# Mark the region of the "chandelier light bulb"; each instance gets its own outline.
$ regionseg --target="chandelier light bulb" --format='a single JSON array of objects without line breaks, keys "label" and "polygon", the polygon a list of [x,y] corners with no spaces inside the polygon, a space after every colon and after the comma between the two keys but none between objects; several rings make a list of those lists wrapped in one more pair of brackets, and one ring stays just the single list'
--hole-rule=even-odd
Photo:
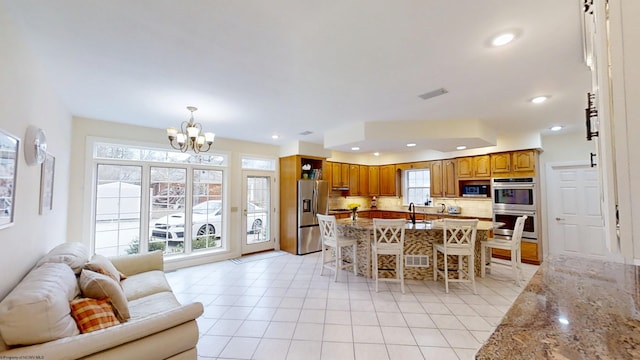
[{"label": "chandelier light bulb", "polygon": [[215,134],[212,132],[203,132],[201,124],[194,122],[193,113],[198,108],[191,106],[186,107],[192,113],[188,121],[183,121],[179,129],[171,127],[166,129],[168,139],[171,147],[182,152],[185,152],[191,150],[196,154],[201,152],[210,150],[215,140]]}]

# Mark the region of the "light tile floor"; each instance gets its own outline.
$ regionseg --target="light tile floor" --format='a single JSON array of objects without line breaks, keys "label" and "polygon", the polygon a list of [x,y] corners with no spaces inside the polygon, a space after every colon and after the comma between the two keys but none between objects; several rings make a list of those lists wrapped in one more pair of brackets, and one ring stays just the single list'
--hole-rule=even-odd
[{"label": "light tile floor", "polygon": [[167,273],[167,277],[180,302],[200,301],[206,310],[198,320],[200,339],[197,347],[199,359],[365,359],[369,360],[380,359],[473,359],[476,352],[489,336],[538,267],[523,263],[525,281],[518,288],[511,279],[510,268],[503,266],[493,266],[492,274],[476,279],[477,295],[473,294],[469,284],[450,283],[450,294],[445,294],[443,282],[406,280],[405,294],[400,293],[399,285],[382,282],[377,294],[373,280],[342,271],[336,283],[328,270],[320,277],[320,253],[299,256],[280,252],[253,255],[244,258],[242,262],[226,261],[182,269]]}]

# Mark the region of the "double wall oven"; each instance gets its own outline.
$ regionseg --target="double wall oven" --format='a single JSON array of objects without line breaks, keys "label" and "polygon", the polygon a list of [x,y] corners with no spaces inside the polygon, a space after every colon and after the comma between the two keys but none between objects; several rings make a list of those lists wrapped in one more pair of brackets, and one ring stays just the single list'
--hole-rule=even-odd
[{"label": "double wall oven", "polygon": [[492,183],[493,199],[493,222],[503,222],[505,225],[493,231],[495,235],[509,237],[512,235],[516,220],[520,216],[526,215],[527,219],[523,230],[522,241],[538,242],[538,229],[539,225],[538,218],[537,192],[535,179],[530,177],[525,177],[521,178],[494,178]]}]

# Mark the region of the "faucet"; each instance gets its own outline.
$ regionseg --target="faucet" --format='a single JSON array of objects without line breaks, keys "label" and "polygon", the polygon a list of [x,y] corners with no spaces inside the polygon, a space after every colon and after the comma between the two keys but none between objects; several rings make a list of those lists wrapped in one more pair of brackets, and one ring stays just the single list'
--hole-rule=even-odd
[{"label": "faucet", "polygon": [[411,211],[410,218],[410,219],[413,225],[414,224],[416,223],[415,210],[415,206],[413,202],[412,201],[409,205],[408,211]]},{"label": "faucet", "polygon": [[441,209],[437,211],[439,212],[437,213],[444,213],[446,209],[446,205],[443,203],[441,203],[437,204],[441,206]]}]

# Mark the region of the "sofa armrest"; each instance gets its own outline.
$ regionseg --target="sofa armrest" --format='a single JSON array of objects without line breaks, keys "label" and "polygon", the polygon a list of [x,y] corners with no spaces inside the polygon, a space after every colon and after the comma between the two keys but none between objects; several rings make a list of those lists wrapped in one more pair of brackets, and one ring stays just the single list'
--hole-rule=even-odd
[{"label": "sofa armrest", "polygon": [[110,349],[120,345],[135,341],[196,319],[203,313],[203,305],[198,302],[188,304],[140,319],[93,332],[60,339],[40,344],[16,348],[0,353],[0,358],[32,358],[40,355],[48,360],[61,359],[78,359]]},{"label": "sofa armrest", "polygon": [[154,270],[164,271],[163,254],[160,250],[142,254],[118,256],[109,258],[117,270],[128,276]]}]

